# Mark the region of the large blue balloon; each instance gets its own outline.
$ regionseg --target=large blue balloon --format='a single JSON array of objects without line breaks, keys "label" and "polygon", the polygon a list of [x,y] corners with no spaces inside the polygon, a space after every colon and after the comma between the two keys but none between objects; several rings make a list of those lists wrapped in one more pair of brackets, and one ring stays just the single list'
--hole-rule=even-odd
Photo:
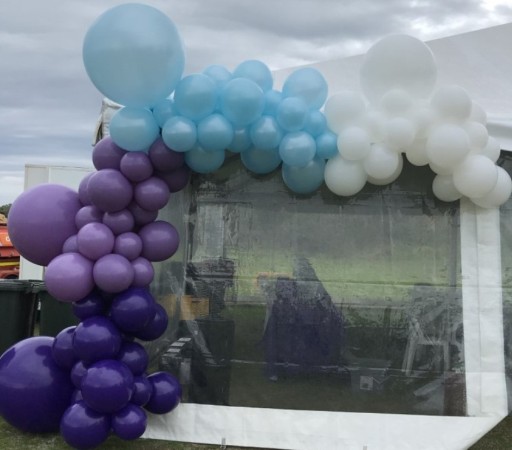
[{"label": "large blue balloon", "polygon": [[256,60],[248,60],[239,64],[236,68],[233,73],[234,78],[240,77],[249,79],[257,83],[264,92],[271,90],[273,85],[273,79],[272,74],[270,70],[263,62]]},{"label": "large blue balloon", "polygon": [[279,149],[279,154],[285,164],[301,167],[306,166],[314,157],[316,153],[316,145],[315,141],[308,133],[299,131],[300,132],[288,133],[282,140]]},{"label": "large blue balloon", "polygon": [[281,159],[277,151],[278,150],[264,150],[252,148],[240,154],[242,162],[247,169],[257,174],[266,174],[275,170],[281,164]]},{"label": "large blue balloon", "polygon": [[302,68],[293,72],[286,80],[283,86],[283,97],[298,97],[305,101],[309,108],[319,109],[323,104],[327,98],[328,90],[328,85],[322,74],[317,70],[313,68]]},{"label": "large blue balloon", "polygon": [[206,117],[212,113],[216,107],[218,95],[217,87],[214,81],[206,75],[202,74],[191,74],[180,81],[176,88],[174,95],[175,106],[180,114],[192,120],[199,120]]},{"label": "large blue balloon", "polygon": [[221,151],[227,149],[233,140],[234,136],[234,132],[233,127],[229,121],[223,116],[219,114],[213,114],[201,120],[198,124],[198,142],[205,151]]},{"label": "large blue balloon", "polygon": [[144,108],[124,107],[116,112],[111,120],[109,129],[111,137],[115,144],[124,150],[133,151],[147,151],[158,136],[160,131],[159,127],[153,115],[149,110]]},{"label": "large blue balloon", "polygon": [[325,161],[320,158],[315,158],[304,167],[296,167],[283,164],[282,169],[282,175],[284,183],[294,192],[300,194],[310,194],[320,187],[324,180]]},{"label": "large blue balloon", "polygon": [[184,67],[184,52],[182,42],[175,26],[169,18],[155,8],[145,5],[132,3],[117,6],[107,11],[97,19],[89,29],[83,43],[83,59],[86,70],[91,80],[101,93],[120,104],[137,107],[148,107],[169,96],[176,86],[182,75]]},{"label": "large blue balloon", "polygon": [[225,151],[207,152],[199,146],[196,146],[185,154],[185,162],[193,171],[204,174],[213,172],[222,166],[225,158]]},{"label": "large blue balloon", "polygon": [[220,98],[220,107],[221,111],[230,122],[237,128],[245,127],[258,119],[261,115],[265,104],[263,91],[258,84],[251,80],[243,78],[235,78],[227,83],[222,90]]},{"label": "large blue balloon", "polygon": [[175,116],[167,120],[162,130],[162,138],[166,146],[177,152],[185,152],[190,150],[195,145],[197,138],[197,131],[196,124],[189,118],[182,116]]}]

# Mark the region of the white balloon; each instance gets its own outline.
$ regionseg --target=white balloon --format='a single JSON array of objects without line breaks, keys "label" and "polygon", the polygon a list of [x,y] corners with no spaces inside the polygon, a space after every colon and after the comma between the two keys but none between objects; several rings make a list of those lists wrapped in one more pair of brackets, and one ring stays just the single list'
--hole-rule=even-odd
[{"label": "white balloon", "polygon": [[410,117],[416,127],[416,136],[420,138],[426,138],[429,133],[431,128],[436,121],[437,117],[433,110],[428,106],[419,106],[411,111]]},{"label": "white balloon", "polygon": [[452,202],[457,200],[461,198],[462,194],[458,191],[453,182],[453,175],[436,175],[433,181],[433,185],[432,186],[434,195],[439,199],[446,202]]},{"label": "white balloon", "polygon": [[428,156],[426,152],[426,139],[417,138],[411,145],[407,148],[405,153],[407,158],[410,163],[416,166],[424,166],[428,164],[429,160]]},{"label": "white balloon", "polygon": [[512,181],[509,174],[502,168],[498,166],[497,168],[498,174],[497,181],[495,186],[492,191],[484,196],[477,199],[470,199],[479,206],[487,208],[497,207],[505,203],[509,199],[512,192]]},{"label": "white balloon", "polygon": [[401,117],[396,117],[387,121],[386,126],[386,141],[389,146],[400,150],[404,149],[413,143],[416,135],[416,129],[414,124],[411,120]]},{"label": "white balloon", "polygon": [[324,109],[324,113],[329,127],[333,132],[338,133],[345,128],[345,127],[354,123],[363,115],[366,109],[366,106],[362,96],[359,93],[350,91],[344,91],[331,96],[326,103]]},{"label": "white balloon", "polygon": [[362,165],[358,162],[345,160],[340,156],[336,156],[326,162],[324,176],[325,182],[329,190],[335,194],[341,196],[350,196],[355,194],[363,188],[366,182],[367,177]]},{"label": "white balloon", "polygon": [[498,141],[494,137],[489,136],[487,144],[484,148],[476,149],[474,151],[475,154],[480,154],[485,156],[495,163],[498,159],[500,155],[501,151],[501,147]]},{"label": "white balloon", "polygon": [[478,104],[474,102],[472,102],[472,106],[470,116],[470,120],[478,122],[484,125],[487,125],[487,115],[484,109]]},{"label": "white balloon", "polygon": [[384,179],[392,176],[395,172],[400,164],[401,156],[400,154],[381,144],[373,144],[370,152],[364,161],[363,166],[367,174],[373,178],[380,179]]},{"label": "white balloon", "polygon": [[403,115],[409,111],[413,104],[413,101],[410,95],[405,91],[401,89],[392,89],[384,94],[381,100],[381,108],[388,114],[393,116],[398,115]]},{"label": "white balloon", "polygon": [[365,128],[368,132],[370,136],[371,142],[380,142],[384,140],[386,135],[386,117],[383,113],[379,111],[374,109],[370,109],[364,116],[360,121],[360,126]]},{"label": "white balloon", "polygon": [[453,170],[453,181],[456,188],[464,195],[471,198],[478,198],[487,194],[493,189],[497,182],[498,173],[496,165],[489,159],[482,155],[470,155],[460,164]]},{"label": "white balloon", "polygon": [[369,49],[364,58],[360,73],[361,86],[366,97],[374,104],[378,104],[385,93],[393,89],[401,89],[414,98],[425,98],[430,95],[435,85],[437,77],[437,68],[432,52],[422,41],[407,35],[391,35],[382,39]]},{"label": "white balloon", "polygon": [[433,129],[429,135],[427,140],[426,149],[430,162],[442,167],[448,168],[452,168],[459,163],[466,157],[470,150],[470,144],[468,135],[462,128],[456,125],[448,124],[444,124]]},{"label": "white balloon", "polygon": [[485,148],[488,142],[489,137],[487,129],[484,125],[478,122],[474,121],[468,121],[462,126],[468,135],[470,142],[470,146],[474,149],[481,149]]},{"label": "white balloon", "polygon": [[399,156],[399,164],[395,171],[391,176],[384,178],[379,178],[368,176],[368,182],[375,185],[385,185],[389,184],[393,182],[398,178],[402,171],[403,167],[403,158],[401,154],[397,156]]},{"label": "white balloon", "polygon": [[452,175],[453,171],[453,169],[442,166],[437,165],[433,163],[429,163],[429,167],[430,167],[432,171],[438,175]]},{"label": "white balloon", "polygon": [[340,132],[337,142],[339,152],[344,159],[351,160],[360,160],[365,158],[369,153],[371,148],[369,135],[366,130],[353,126],[347,128]]},{"label": "white balloon", "polygon": [[469,117],[472,109],[472,102],[470,96],[464,88],[454,85],[442,86],[437,89],[432,96],[431,103],[436,112],[443,117],[459,120],[464,120]]}]

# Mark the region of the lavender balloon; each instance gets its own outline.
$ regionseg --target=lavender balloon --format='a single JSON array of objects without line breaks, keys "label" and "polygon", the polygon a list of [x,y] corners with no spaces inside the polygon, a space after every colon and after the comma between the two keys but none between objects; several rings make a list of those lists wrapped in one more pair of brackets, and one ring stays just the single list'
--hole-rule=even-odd
[{"label": "lavender balloon", "polygon": [[112,429],[115,434],[122,439],[127,440],[133,440],[138,438],[143,435],[146,429],[147,421],[146,413],[139,407],[133,404],[129,404],[112,416]]},{"label": "lavender balloon", "polygon": [[102,297],[98,293],[93,291],[88,295],[84,298],[78,301],[73,303],[73,312],[79,319],[84,320],[90,317],[95,316],[103,315],[105,311],[106,306],[105,302]]},{"label": "lavender balloon", "polygon": [[117,146],[113,141],[109,135],[98,142],[93,149],[92,160],[94,165],[97,170],[108,169],[112,169],[119,170],[122,157],[126,154],[126,151]]},{"label": "lavender balloon", "polygon": [[169,189],[170,193],[178,192],[186,187],[190,179],[190,169],[184,166],[170,173],[164,173],[158,172],[157,175],[160,178],[166,183]]},{"label": "lavender balloon", "polygon": [[180,152],[176,152],[167,147],[162,139],[158,138],[152,145],[149,150],[149,157],[153,166],[156,171],[164,173],[169,173],[184,166],[184,154]]},{"label": "lavender balloon", "polygon": [[177,231],[173,225],[163,221],[157,221],[146,225],[138,232],[142,240],[143,246],[142,256],[150,261],[163,261],[169,258],[177,251],[179,244],[179,236]]},{"label": "lavender balloon", "polygon": [[115,235],[131,231],[135,224],[135,220],[133,215],[128,209],[124,209],[116,212],[106,212],[103,216],[103,223],[109,227]]},{"label": "lavender balloon", "polygon": [[78,229],[80,229],[84,226],[89,223],[96,222],[101,222],[102,220],[103,212],[97,207],[92,205],[88,205],[81,208],[77,213],[75,217],[75,223]]},{"label": "lavender balloon", "polygon": [[126,178],[133,182],[140,182],[149,178],[153,173],[153,166],[147,154],[139,151],[140,152],[129,152],[122,157],[120,164],[120,170]]},{"label": "lavender balloon", "polygon": [[152,341],[157,339],[163,335],[167,328],[168,324],[168,317],[166,312],[164,308],[159,304],[155,302],[155,308],[156,312],[152,320],[147,324],[145,328],[133,334],[137,338],[144,341]]},{"label": "lavender balloon", "polygon": [[144,329],[153,319],[156,313],[156,304],[154,299],[147,289],[139,288],[130,288],[115,297],[111,306],[111,317],[115,324],[124,332],[131,333]]},{"label": "lavender balloon", "polygon": [[141,254],[142,248],[142,240],[136,233],[130,232],[119,234],[115,239],[114,248],[114,253],[118,254],[126,258],[131,261],[137,258]]},{"label": "lavender balloon", "polygon": [[180,401],[182,396],[182,389],[177,379],[173,376],[165,372],[158,372],[147,377],[153,387],[153,393],[149,401],[145,406],[145,409],[150,412],[156,414],[165,414],[176,408]]},{"label": "lavender balloon", "polygon": [[151,262],[141,256],[132,261],[132,266],[134,270],[134,279],[132,283],[132,287],[145,287],[149,285],[153,281],[154,275],[154,270]]},{"label": "lavender balloon", "polygon": [[124,291],[132,284],[134,277],[134,270],[130,262],[123,256],[115,254],[109,254],[97,260],[94,265],[93,272],[94,281],[100,289],[108,293],[118,293]]},{"label": "lavender balloon", "polygon": [[78,192],[79,198],[82,205],[86,206],[91,204],[91,201],[88,192],[88,183],[91,177],[94,173],[95,172],[90,172],[92,173],[87,174],[81,181],[79,185]]},{"label": "lavender balloon", "polygon": [[135,224],[140,226],[145,225],[152,222],[157,218],[158,214],[158,210],[150,211],[143,208],[133,201],[129,206],[128,209],[134,217]]},{"label": "lavender balloon", "polygon": [[71,235],[64,243],[62,249],[62,253],[78,253],[78,250],[77,235]]},{"label": "lavender balloon", "polygon": [[164,181],[157,177],[152,177],[135,185],[134,194],[134,199],[138,205],[146,210],[151,211],[158,210],[164,207],[168,202],[170,193],[167,185]]},{"label": "lavender balloon", "polygon": [[84,256],[91,260],[95,261],[104,256],[112,252],[114,247],[115,239],[113,234],[109,227],[101,223],[92,222],[85,225],[80,229],[77,235],[77,240],[79,252]]},{"label": "lavender balloon", "polygon": [[120,332],[110,319],[102,316],[95,316],[87,319],[80,323],[76,328],[73,341],[73,347],[76,355],[86,364],[90,364],[103,359],[112,359],[116,358],[121,347],[122,340]]},{"label": "lavender balloon", "polygon": [[78,358],[76,356],[73,349],[73,338],[76,327],[72,326],[64,329],[58,333],[54,340],[52,347],[52,356],[56,364],[64,370],[71,370]]},{"label": "lavender balloon", "polygon": [[133,196],[133,189],[129,180],[118,171],[113,169],[104,169],[95,173],[88,182],[88,193],[93,204],[105,212],[116,212],[125,209],[131,201]]}]

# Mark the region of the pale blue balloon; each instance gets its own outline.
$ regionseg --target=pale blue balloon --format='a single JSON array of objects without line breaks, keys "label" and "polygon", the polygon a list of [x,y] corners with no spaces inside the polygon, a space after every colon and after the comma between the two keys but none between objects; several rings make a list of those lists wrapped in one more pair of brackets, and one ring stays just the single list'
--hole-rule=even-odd
[{"label": "pale blue balloon", "polygon": [[265,92],[265,104],[263,112],[264,115],[270,115],[275,116],[277,112],[278,107],[283,98],[282,93],[279,91],[273,89]]},{"label": "pale blue balloon", "polygon": [[284,130],[292,132],[301,130],[305,126],[308,115],[308,108],[306,104],[302,99],[295,97],[291,97],[289,98],[284,98],[278,106],[277,108],[276,117],[278,123]]},{"label": "pale blue balloon", "polygon": [[178,84],[175,91],[174,96],[175,107],[180,114],[192,120],[197,121],[206,117],[214,111],[217,103],[218,91],[215,82],[209,76],[202,74],[192,74],[183,78]]},{"label": "pale blue balloon", "polygon": [[199,122],[197,128],[198,144],[206,151],[219,151],[227,149],[233,140],[234,136],[234,132],[232,124],[223,116],[219,114],[212,114]]},{"label": "pale blue balloon", "polygon": [[316,153],[316,144],[314,139],[306,132],[292,132],[294,133],[289,133],[284,136],[279,147],[279,154],[284,163],[293,166],[304,167],[313,159]]},{"label": "pale blue balloon", "polygon": [[203,74],[208,76],[216,83],[217,87],[221,88],[229,81],[233,78],[232,74],[228,69],[221,65],[211,65],[203,70]]},{"label": "pale blue balloon", "polygon": [[303,167],[299,167],[283,164],[282,169],[282,177],[286,186],[294,192],[300,194],[310,194],[317,190],[322,184],[324,180],[325,162],[322,158],[315,158]]},{"label": "pale blue balloon", "polygon": [[329,131],[327,131],[319,135],[316,139],[316,153],[317,157],[325,159],[330,159],[338,154],[337,141],[337,135]]},{"label": "pale blue balloon", "polygon": [[315,138],[327,130],[327,123],[326,119],[324,115],[321,111],[317,110],[310,110],[307,116],[306,122],[304,127],[304,131],[308,132],[311,136]]},{"label": "pale blue balloon", "polygon": [[238,77],[250,79],[260,86],[264,93],[265,92],[271,90],[273,85],[273,79],[272,74],[269,68],[262,62],[258,60],[248,60],[239,64],[236,68],[233,73],[233,77],[236,78]]},{"label": "pale blue balloon", "polygon": [[197,128],[195,123],[191,120],[182,116],[174,116],[167,121],[162,129],[162,138],[167,147],[178,152],[187,152],[196,144],[197,138]]},{"label": "pale blue balloon", "polygon": [[235,78],[227,83],[221,92],[220,99],[220,110],[231,123],[237,128],[245,127],[255,121],[261,116],[264,106],[264,95],[262,90],[254,81],[243,78]]},{"label": "pale blue balloon", "polygon": [[299,69],[290,74],[283,85],[283,97],[298,97],[305,101],[308,107],[312,109],[320,109],[327,98],[328,90],[327,82],[321,73],[316,69],[308,67]]},{"label": "pale blue balloon", "polygon": [[245,128],[239,128],[234,130],[234,136],[232,141],[229,147],[229,151],[235,153],[239,153],[243,152],[247,150],[251,147],[252,143],[250,137],[249,130],[246,126]]},{"label": "pale blue balloon", "polygon": [[160,129],[153,116],[152,112],[146,108],[123,107],[114,114],[111,120],[109,129],[110,135],[115,144],[127,151],[147,151],[151,145],[159,135]]},{"label": "pale blue balloon", "polygon": [[173,22],[164,14],[151,6],[132,3],[117,6],[108,10],[95,21],[86,33],[83,43],[83,61],[88,75],[95,86],[103,95],[123,105],[135,107],[151,107],[171,94],[181,77],[184,69],[184,52],[181,39]]},{"label": "pale blue balloon", "polygon": [[254,147],[264,150],[270,150],[278,147],[282,138],[283,134],[275,118],[271,116],[263,116],[255,122],[250,128],[250,137]]},{"label": "pale blue balloon", "polygon": [[153,115],[160,128],[162,128],[167,120],[177,114],[176,108],[174,106],[174,101],[168,98],[160,101],[152,108]]},{"label": "pale blue balloon", "polygon": [[251,148],[241,153],[241,160],[245,167],[252,172],[260,175],[269,173],[275,170],[281,163],[281,159],[277,151],[278,150],[272,151],[264,150],[253,148]]},{"label": "pale blue balloon", "polygon": [[203,174],[214,172],[222,166],[225,158],[225,151],[207,152],[198,145],[197,145],[185,154],[185,162],[192,171]]}]

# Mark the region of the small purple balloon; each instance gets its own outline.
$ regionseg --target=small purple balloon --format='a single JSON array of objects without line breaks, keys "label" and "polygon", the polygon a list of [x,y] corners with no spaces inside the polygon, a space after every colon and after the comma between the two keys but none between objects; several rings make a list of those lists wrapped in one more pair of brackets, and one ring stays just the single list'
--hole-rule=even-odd
[{"label": "small purple balloon", "polygon": [[93,222],[85,225],[80,229],[77,235],[77,240],[79,252],[84,256],[93,261],[95,261],[104,256],[112,252],[115,240],[114,235],[109,227],[108,227],[102,223]]},{"label": "small purple balloon", "polygon": [[88,192],[92,203],[103,211],[108,212],[116,212],[125,209],[131,201],[133,196],[133,189],[129,180],[120,172],[114,169],[104,169],[95,173],[90,179],[88,185]]},{"label": "small purple balloon", "polygon": [[103,213],[100,209],[93,205],[89,205],[81,208],[77,213],[75,217],[75,223],[78,229],[80,229],[85,225],[89,223],[96,222],[101,222],[102,220]]},{"label": "small purple balloon", "polygon": [[83,363],[85,362],[78,360],[72,368],[70,374],[70,378],[73,384],[76,389],[80,389],[83,377],[87,371],[87,366]]},{"label": "small purple balloon", "polygon": [[137,184],[134,189],[134,199],[139,206],[149,211],[154,211],[163,208],[168,202],[170,194],[168,186],[164,181],[157,177],[152,177]]},{"label": "small purple balloon", "polygon": [[122,345],[118,355],[118,360],[126,365],[130,370],[134,376],[139,376],[143,374],[147,368],[149,362],[149,358],[148,354],[145,349],[141,344],[135,342],[131,342],[125,341]]},{"label": "small purple balloon", "polygon": [[153,143],[149,149],[149,157],[153,166],[156,171],[164,173],[172,172],[184,165],[185,158],[183,153],[173,151],[166,146],[163,140],[160,138]]},{"label": "small purple balloon", "polygon": [[81,393],[80,389],[75,389],[71,397],[70,405],[71,403],[71,405],[80,401],[83,401],[83,397]]},{"label": "small purple balloon", "polygon": [[106,303],[105,301],[98,292],[93,291],[88,295],[82,299],[76,302],[74,302],[72,308],[74,313],[79,319],[84,320],[90,317],[95,316],[99,316],[104,314],[106,307]]},{"label": "small purple balloon", "polygon": [[93,174],[95,172],[92,172],[88,174],[81,180],[78,190],[79,199],[82,205],[85,206],[92,204],[88,193],[88,184],[89,180]]},{"label": "small purple balloon", "polygon": [[185,188],[189,182],[190,176],[190,169],[187,167],[182,167],[170,173],[166,173],[158,172],[157,175],[160,178],[166,183],[169,189],[170,193],[174,193],[179,191]]},{"label": "small purple balloon", "polygon": [[145,287],[149,285],[153,281],[154,277],[154,269],[150,261],[142,257],[139,257],[132,261],[132,266],[134,270],[134,279],[132,283],[132,287]]},{"label": "small purple balloon", "polygon": [[119,235],[115,238],[114,253],[121,255],[131,261],[139,257],[142,251],[142,241],[136,233],[132,232],[127,232]]},{"label": "small purple balloon", "polygon": [[146,210],[133,201],[129,206],[128,209],[132,214],[135,220],[135,224],[140,226],[145,225],[154,221],[155,221],[158,216],[158,210],[150,211]]},{"label": "small purple balloon", "polygon": [[64,370],[71,370],[78,358],[76,356],[73,349],[73,338],[76,327],[72,326],[64,329],[60,332],[56,336],[52,346],[52,356],[56,364]]},{"label": "small purple balloon", "polygon": [[135,225],[135,221],[133,216],[131,212],[127,209],[122,210],[117,212],[106,212],[103,217],[103,223],[109,227],[115,235],[131,231]]},{"label": "small purple balloon", "polygon": [[179,244],[179,236],[177,231],[174,226],[164,221],[156,221],[146,225],[138,233],[142,240],[143,246],[142,256],[150,261],[163,261],[171,257],[177,251]]},{"label": "small purple balloon", "polygon": [[153,393],[148,403],[143,407],[148,411],[155,414],[165,414],[171,411],[177,407],[181,400],[182,394],[182,389],[178,380],[170,374],[165,372],[157,372],[147,377],[153,387]]},{"label": "small purple balloon", "polygon": [[122,157],[125,155],[126,151],[116,145],[109,136],[107,136],[98,142],[93,149],[92,160],[94,165],[97,170],[108,169],[112,169],[119,170]]},{"label": "small purple balloon", "polygon": [[80,323],[76,328],[73,341],[73,346],[75,354],[87,365],[103,359],[115,359],[117,356],[121,347],[122,340],[120,332],[111,320],[103,316],[95,316],[87,319]]},{"label": "small purple balloon", "polygon": [[71,235],[64,243],[62,249],[62,253],[78,253],[77,235]]},{"label": "small purple balloon", "polygon": [[127,440],[133,440],[138,438],[143,435],[146,429],[147,421],[146,412],[138,406],[131,404],[129,404],[112,416],[112,429],[115,434],[122,439]]},{"label": "small purple balloon", "polygon": [[96,411],[103,413],[115,413],[128,404],[132,394],[133,388],[133,375],[126,365],[116,360],[108,359],[94,363],[90,366],[82,380],[81,387],[82,394],[84,401],[88,406]]},{"label": "small purple balloon", "polygon": [[93,263],[88,259],[78,253],[64,253],[53,259],[48,266],[45,272],[45,277],[46,287],[49,293],[59,300],[65,302],[72,302],[80,300],[88,295],[94,289],[93,268]]},{"label": "small purple balloon", "polygon": [[118,293],[124,291],[132,284],[134,277],[134,270],[130,261],[123,256],[115,254],[109,254],[101,258],[94,263],[93,273],[94,281],[100,289],[108,293]]},{"label": "small purple balloon", "polygon": [[126,178],[133,182],[140,182],[149,178],[153,173],[153,167],[147,154],[140,151],[126,153],[121,160],[120,165],[120,170]]},{"label": "small purple balloon", "polygon": [[90,449],[98,446],[104,442],[109,435],[111,426],[110,415],[102,414],[88,407],[82,400],[71,405],[64,413],[60,426],[60,432],[66,443],[72,447],[81,450]]},{"label": "small purple balloon", "polygon": [[115,324],[124,332],[131,333],[144,329],[153,319],[156,313],[156,303],[153,297],[150,293],[148,289],[140,288],[130,288],[115,297],[111,306],[111,317]]},{"label": "small purple balloon", "polygon": [[163,335],[167,328],[168,324],[168,318],[167,313],[163,307],[159,304],[155,302],[155,308],[156,312],[153,318],[146,327],[139,331],[133,333],[135,337],[141,340],[146,341],[152,341],[157,339]]},{"label": "small purple balloon", "polygon": [[130,402],[138,406],[144,406],[149,400],[153,392],[153,385],[149,381],[145,375],[139,376],[134,376],[134,389]]}]

